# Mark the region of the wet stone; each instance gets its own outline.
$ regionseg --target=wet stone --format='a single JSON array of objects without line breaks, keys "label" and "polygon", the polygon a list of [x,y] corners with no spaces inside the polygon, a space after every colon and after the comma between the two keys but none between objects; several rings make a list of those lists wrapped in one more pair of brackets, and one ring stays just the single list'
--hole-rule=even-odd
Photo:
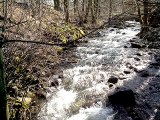
[{"label": "wet stone", "polygon": [[126,77],[119,77],[120,80],[122,80],[126,79]]},{"label": "wet stone", "polygon": [[108,80],[109,84],[110,83],[116,84],[118,82],[118,78],[113,76],[111,76]]},{"label": "wet stone", "polygon": [[127,90],[119,91],[115,93],[112,95],[108,96],[109,101],[112,105],[119,106],[129,107],[134,106],[136,102],[135,103],[135,99],[134,92],[133,91],[129,89],[130,90]]},{"label": "wet stone", "polygon": [[112,88],[113,86],[113,84],[109,84],[109,88]]},{"label": "wet stone", "polygon": [[125,70],[127,71],[124,71],[125,74],[130,74],[132,72]]},{"label": "wet stone", "polygon": [[156,75],[155,77],[160,77],[160,75]]},{"label": "wet stone", "polygon": [[145,47],[137,43],[131,43],[131,48],[142,48]]},{"label": "wet stone", "polygon": [[160,66],[160,63],[156,62],[152,62],[154,63],[150,63],[150,65],[155,66]]},{"label": "wet stone", "polygon": [[128,48],[129,47],[125,45],[124,48]]},{"label": "wet stone", "polygon": [[142,56],[142,54],[140,53],[135,54],[138,56]]},{"label": "wet stone", "polygon": [[149,87],[149,90],[152,90],[152,87]]},{"label": "wet stone", "polygon": [[146,77],[150,76],[148,71],[144,70],[140,71],[139,72],[139,76],[142,77]]},{"label": "wet stone", "polygon": [[95,54],[99,54],[99,51],[95,51]]},{"label": "wet stone", "polygon": [[137,61],[140,61],[140,58],[135,57],[134,59]]},{"label": "wet stone", "polygon": [[159,64],[160,62],[160,58],[159,57],[155,59]]}]

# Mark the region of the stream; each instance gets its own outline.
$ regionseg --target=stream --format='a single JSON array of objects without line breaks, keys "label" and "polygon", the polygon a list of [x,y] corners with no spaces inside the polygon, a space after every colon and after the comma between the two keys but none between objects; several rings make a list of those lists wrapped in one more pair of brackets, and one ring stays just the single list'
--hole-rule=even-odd
[{"label": "stream", "polygon": [[[142,64],[138,66],[140,69],[145,67],[150,59],[148,54],[144,56],[145,62],[141,63],[136,61],[136,63],[134,57],[139,50],[135,48],[128,48],[130,47],[125,48],[124,46],[129,46],[128,42],[132,39],[139,39],[136,35],[140,30],[140,24],[134,21],[126,21],[126,27],[122,29],[118,28],[107,28],[100,31],[102,37],[87,38],[89,43],[83,43],[78,46],[73,52],[79,59],[78,63],[74,63],[73,67],[69,68],[63,70],[63,78],[57,78],[60,84],[57,88],[49,88],[51,92],[47,94],[48,98],[46,103],[42,107],[40,112],[38,115],[38,120],[113,120],[116,113],[118,112],[114,110],[112,106],[107,104],[107,96],[112,93],[113,93],[117,86],[123,86],[128,79],[132,79],[135,75],[135,73],[128,74],[124,74],[124,70],[128,70],[126,66],[127,63]],[[108,80],[111,76],[115,76],[120,79],[116,85],[108,82]],[[130,88],[135,87],[131,85]],[[127,78],[127,80],[121,80]]]}]

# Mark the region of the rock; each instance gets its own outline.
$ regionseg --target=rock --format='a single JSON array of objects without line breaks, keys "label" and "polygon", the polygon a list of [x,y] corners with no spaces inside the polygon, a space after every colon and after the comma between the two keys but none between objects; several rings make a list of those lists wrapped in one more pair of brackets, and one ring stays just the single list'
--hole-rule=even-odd
[{"label": "rock", "polygon": [[99,51],[95,51],[95,54],[99,54]]},{"label": "rock", "polygon": [[140,61],[140,58],[135,57],[134,59],[137,61]]},{"label": "rock", "polygon": [[132,41],[131,46],[131,48],[142,48],[145,47],[137,43],[133,43]]},{"label": "rock", "polygon": [[132,72],[125,70],[124,73],[126,74],[130,74]]},{"label": "rock", "polygon": [[113,105],[117,106],[130,107],[134,106],[136,104],[135,99],[134,92],[133,91],[129,89],[130,90],[127,90],[119,91],[115,93],[112,95],[108,96],[109,102]]},{"label": "rock", "polygon": [[46,93],[42,91],[38,91],[36,94],[37,98],[41,100],[45,100],[46,98]]},{"label": "rock", "polygon": [[159,22],[160,16],[160,9],[158,6],[156,9],[152,11],[149,17],[149,22],[151,27],[156,28],[158,28],[160,25],[160,20]]},{"label": "rock", "polygon": [[113,84],[109,84],[109,88],[112,88],[113,86]]},{"label": "rock", "polygon": [[118,78],[113,76],[111,76],[108,80],[109,83],[116,84],[118,82]]},{"label": "rock", "polygon": [[154,60],[159,63],[160,63],[160,58],[159,57]]},{"label": "rock", "polygon": [[124,48],[128,48],[129,47],[125,45]]},{"label": "rock", "polygon": [[143,71],[139,71],[139,76],[142,77],[148,77],[149,76],[149,72],[145,70],[141,70]]},{"label": "rock", "polygon": [[119,77],[120,80],[122,80],[126,79],[126,77]]},{"label": "rock", "polygon": [[141,53],[137,53],[136,55],[138,56],[142,56]]},{"label": "rock", "polygon": [[50,86],[52,87],[56,87],[59,86],[59,81],[55,79],[55,80],[51,82]]},{"label": "rock", "polygon": [[131,43],[136,41],[134,40],[136,39],[131,39],[130,41]]},{"label": "rock", "polygon": [[158,62],[153,62],[149,64],[152,66],[160,66],[160,63]]},{"label": "rock", "polygon": [[110,31],[115,31],[115,29],[110,29]]}]

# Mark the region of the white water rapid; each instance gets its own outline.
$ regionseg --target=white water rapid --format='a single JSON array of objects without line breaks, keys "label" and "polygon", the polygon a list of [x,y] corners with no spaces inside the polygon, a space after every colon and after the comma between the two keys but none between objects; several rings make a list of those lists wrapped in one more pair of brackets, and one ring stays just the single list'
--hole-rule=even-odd
[{"label": "white water rapid", "polygon": [[[106,106],[105,102],[108,94],[115,89],[109,87],[109,83],[107,81],[110,76],[115,76],[115,74],[120,74],[124,69],[124,60],[135,53],[136,49],[123,48],[126,44],[127,46],[127,42],[133,38],[136,38],[136,34],[140,32],[140,26],[138,22],[132,21],[127,21],[128,26],[123,29],[115,28],[108,28],[101,31],[102,37],[88,38],[89,42],[81,45],[74,52],[80,59],[78,63],[74,67],[63,71],[63,79],[59,79],[60,85],[57,89],[51,88],[52,92],[47,94],[52,95],[48,98],[48,102],[43,105],[39,114],[38,117],[39,120],[113,120],[116,111],[113,110],[111,106]],[[123,85],[123,82],[120,82],[119,85]]]}]

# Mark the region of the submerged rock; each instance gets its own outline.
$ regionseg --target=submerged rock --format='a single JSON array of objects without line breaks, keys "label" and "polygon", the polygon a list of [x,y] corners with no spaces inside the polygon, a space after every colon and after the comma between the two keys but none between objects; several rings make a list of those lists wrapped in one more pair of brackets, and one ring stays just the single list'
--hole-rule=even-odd
[{"label": "submerged rock", "polygon": [[132,90],[128,89],[128,90],[119,91],[115,93],[112,95],[108,96],[109,102],[113,105],[120,106],[129,107],[134,106],[136,102],[135,103],[135,99],[134,92]]},{"label": "submerged rock", "polygon": [[118,82],[118,78],[113,76],[111,76],[108,80],[109,84],[110,83],[116,84]]}]

